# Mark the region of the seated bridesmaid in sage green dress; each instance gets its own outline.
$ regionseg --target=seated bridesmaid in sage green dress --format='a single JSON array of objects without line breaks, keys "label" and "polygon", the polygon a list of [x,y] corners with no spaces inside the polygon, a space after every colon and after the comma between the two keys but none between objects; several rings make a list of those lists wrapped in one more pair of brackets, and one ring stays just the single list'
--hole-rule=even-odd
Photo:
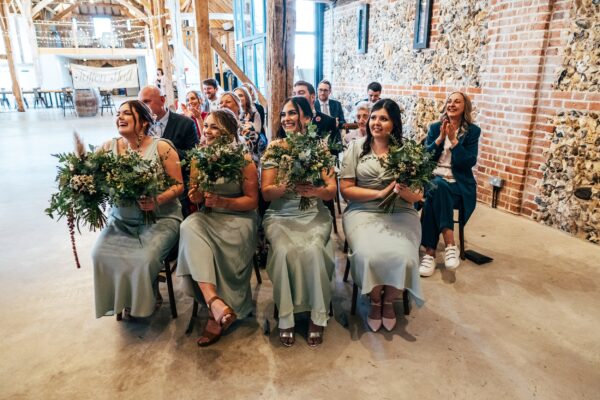
[{"label": "seated bridesmaid in sage green dress", "polygon": [[[392,302],[398,297],[400,290],[408,290],[418,306],[423,305],[418,269],[419,265],[419,248],[421,237],[421,228],[418,215],[412,204],[422,199],[422,193],[412,191],[403,185],[395,183],[393,176],[387,176],[379,160],[388,154],[390,142],[400,143],[402,139],[402,130],[400,109],[394,101],[386,99],[376,102],[371,111],[365,137],[352,142],[345,153],[340,176],[341,193],[349,203],[343,215],[343,224],[349,250],[348,255],[350,261],[353,280],[361,289],[361,294],[369,294],[371,303],[367,324],[374,331],[378,331],[382,325],[390,332],[395,326],[396,318]],[[388,213],[377,206],[393,189],[398,195],[393,213]]]},{"label": "seated bridesmaid in sage green dress", "polygon": [[[330,237],[332,226],[331,215],[322,200],[332,200],[337,190],[335,176],[324,170],[322,174],[326,186],[316,187],[306,184],[296,186],[295,193],[288,193],[285,186],[276,183],[277,170],[278,166],[276,162],[263,157],[262,172],[262,193],[266,201],[272,202],[266,212],[263,223],[266,237],[270,244],[270,249],[267,262],[267,271],[273,284],[273,297],[279,313],[279,334],[281,343],[287,347],[292,346],[295,340],[294,333],[295,320],[294,313],[311,312],[307,338],[308,345],[315,347],[322,343],[323,331],[328,319],[328,310],[331,297],[331,281],[334,270],[334,254]],[[312,115],[310,106],[306,98],[295,97],[285,100],[280,116],[281,122],[278,137],[283,139],[286,131],[305,132]],[[304,211],[299,210],[300,196],[313,198],[312,206]],[[275,139],[269,146],[281,146],[284,142]]]},{"label": "seated bridesmaid in sage green dress", "polygon": [[[116,205],[111,208],[109,221],[97,240],[92,253],[93,262],[96,317],[116,313],[118,320],[123,313],[138,317],[146,317],[152,314],[161,298],[156,290],[156,281],[164,260],[177,241],[180,223],[182,219],[181,208],[178,197],[183,191],[182,176],[177,152],[169,141],[148,136],[148,129],[153,122],[152,113],[145,104],[137,100],[132,100],[123,103],[118,110],[116,123],[120,136],[105,143],[102,147],[117,156],[129,151],[139,152],[145,160],[160,160],[164,172],[179,183],[172,186],[153,199],[148,198],[139,200],[137,205],[125,206]],[[142,211],[155,211],[156,223],[145,224]]]},{"label": "seated bridesmaid in sage green dress", "polygon": [[[189,216],[181,225],[177,275],[183,277],[185,291],[198,299],[204,299],[209,309],[209,319],[202,335],[197,342],[199,346],[207,346],[219,340],[220,336],[238,317],[242,318],[250,314],[253,308],[250,283],[253,257],[256,248],[257,232],[258,175],[250,154],[246,154],[247,165],[243,169],[243,182],[218,180],[214,192],[201,192],[193,182],[199,171],[192,164],[189,197],[192,203],[201,203],[210,208],[210,213],[196,212]],[[220,136],[227,136],[231,141],[239,142],[238,133],[238,119],[229,109],[221,109],[210,113],[205,119],[204,132],[207,146],[211,146]]]}]

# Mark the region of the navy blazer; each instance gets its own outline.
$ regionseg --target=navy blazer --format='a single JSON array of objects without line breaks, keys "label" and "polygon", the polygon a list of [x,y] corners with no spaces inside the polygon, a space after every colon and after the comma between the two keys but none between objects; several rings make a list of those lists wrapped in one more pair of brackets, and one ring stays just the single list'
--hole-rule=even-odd
[{"label": "navy blazer", "polygon": [[[464,217],[465,224],[476,207],[476,193],[477,183],[474,177],[472,169],[477,164],[478,148],[478,143],[481,132],[481,129],[472,123],[468,128],[467,132],[458,138],[458,144],[451,151],[451,163],[452,173],[461,193]],[[439,137],[441,125],[439,121],[430,125],[427,137],[425,143],[426,149],[434,154],[434,160],[439,160],[443,150],[443,143],[438,146],[434,141]]]},{"label": "navy blazer", "polygon": [[[338,118],[338,127],[346,123],[342,106],[340,102],[332,99],[328,99],[330,115],[333,119]],[[317,112],[321,112],[319,99],[315,100],[315,109]]]}]

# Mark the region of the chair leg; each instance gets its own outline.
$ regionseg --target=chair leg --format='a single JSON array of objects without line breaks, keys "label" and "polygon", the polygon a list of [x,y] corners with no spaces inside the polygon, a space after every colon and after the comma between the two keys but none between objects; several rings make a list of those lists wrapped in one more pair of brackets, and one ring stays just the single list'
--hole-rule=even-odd
[{"label": "chair leg", "polygon": [[192,314],[190,320],[188,324],[188,328],[186,329],[185,333],[189,335],[193,330],[193,328],[195,324],[195,320],[197,316],[199,305],[196,299],[194,299]]},{"label": "chair leg", "polygon": [[345,240],[344,245],[344,247],[343,252],[346,253],[348,252],[348,244],[347,240]]},{"label": "chair leg", "polygon": [[275,320],[276,318],[276,321],[279,317],[278,308],[276,304],[274,304],[274,309],[273,316]]},{"label": "chair leg", "polygon": [[350,265],[350,261],[348,257],[347,258],[346,265],[344,275],[343,282],[347,282],[351,267]]},{"label": "chair leg", "polygon": [[175,300],[175,298],[172,280],[172,270],[168,261],[164,261],[164,263],[167,285],[170,305],[172,317],[174,319],[178,317]]},{"label": "chair leg", "polygon": [[461,260],[465,260],[465,253],[464,234],[464,224],[461,222],[459,222],[459,232],[460,252],[460,258]]},{"label": "chair leg", "polygon": [[333,305],[332,301],[330,301],[329,306],[329,316],[332,317],[333,317],[334,313],[333,312]]},{"label": "chair leg", "polygon": [[334,201],[332,200],[328,200],[330,201],[325,201],[324,204],[329,210],[332,217],[334,232],[336,234],[338,233],[337,224],[336,218]]},{"label": "chair leg", "polygon": [[258,284],[262,284],[262,278],[260,272],[258,260],[258,256],[255,251],[253,258],[253,265],[256,277]]},{"label": "chair leg", "polygon": [[408,290],[404,289],[406,290],[403,290],[403,294],[402,296],[404,312],[405,315],[410,315],[410,299]]},{"label": "chair leg", "polygon": [[338,187],[336,191],[336,199],[335,197],[337,204],[338,214],[342,215],[341,206],[341,198],[339,188],[339,179],[338,181]]},{"label": "chair leg", "polygon": [[352,299],[351,302],[351,310],[350,314],[354,316],[356,314],[356,310],[358,294],[358,287],[355,282],[353,285]]}]

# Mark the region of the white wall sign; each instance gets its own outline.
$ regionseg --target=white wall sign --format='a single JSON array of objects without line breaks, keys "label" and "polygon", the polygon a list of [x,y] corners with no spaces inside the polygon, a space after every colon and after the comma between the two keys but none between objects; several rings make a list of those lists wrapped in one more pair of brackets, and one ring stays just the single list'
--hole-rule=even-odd
[{"label": "white wall sign", "polygon": [[75,89],[93,88],[107,89],[124,88],[136,88],[139,86],[137,64],[126,65],[121,67],[103,68],[91,67],[74,64],[70,65],[72,74],[73,84]]}]

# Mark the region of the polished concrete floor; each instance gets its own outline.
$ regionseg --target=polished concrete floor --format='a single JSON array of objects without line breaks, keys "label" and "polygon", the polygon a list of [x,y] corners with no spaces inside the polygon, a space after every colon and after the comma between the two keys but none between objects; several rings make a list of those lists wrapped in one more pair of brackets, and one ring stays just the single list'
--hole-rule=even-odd
[{"label": "polished concrete floor", "polygon": [[65,221],[52,221],[43,211],[53,190],[56,160],[50,154],[72,150],[72,130],[78,131],[88,143],[97,144],[116,135],[113,116],[79,119],[56,110],[36,110],[24,114],[0,112],[0,239],[3,249],[0,264],[0,399],[256,399],[563,399],[600,399],[600,248],[534,222],[479,205],[466,230],[468,247],[495,258],[492,263],[481,266],[466,261],[455,274],[439,269],[422,283],[427,304],[401,319],[393,333],[369,333],[363,321],[368,305],[361,299],[357,318],[349,316],[351,285],[341,280],[346,259],[341,251],[343,236],[336,236],[338,265],[335,279],[334,316],[325,332],[325,343],[318,349],[309,348],[303,338],[305,325],[299,324],[297,343],[290,349],[280,346],[274,326],[271,284],[263,270],[263,285],[252,283],[257,315],[238,323],[220,342],[209,348],[198,348],[195,341],[205,317],[200,318],[191,337],[185,335],[192,304],[176,289],[179,318],[172,320],[166,304],[151,318],[126,322],[94,317],[92,268],[89,253],[97,234],[84,232],[77,240],[82,269],[75,269]]}]

